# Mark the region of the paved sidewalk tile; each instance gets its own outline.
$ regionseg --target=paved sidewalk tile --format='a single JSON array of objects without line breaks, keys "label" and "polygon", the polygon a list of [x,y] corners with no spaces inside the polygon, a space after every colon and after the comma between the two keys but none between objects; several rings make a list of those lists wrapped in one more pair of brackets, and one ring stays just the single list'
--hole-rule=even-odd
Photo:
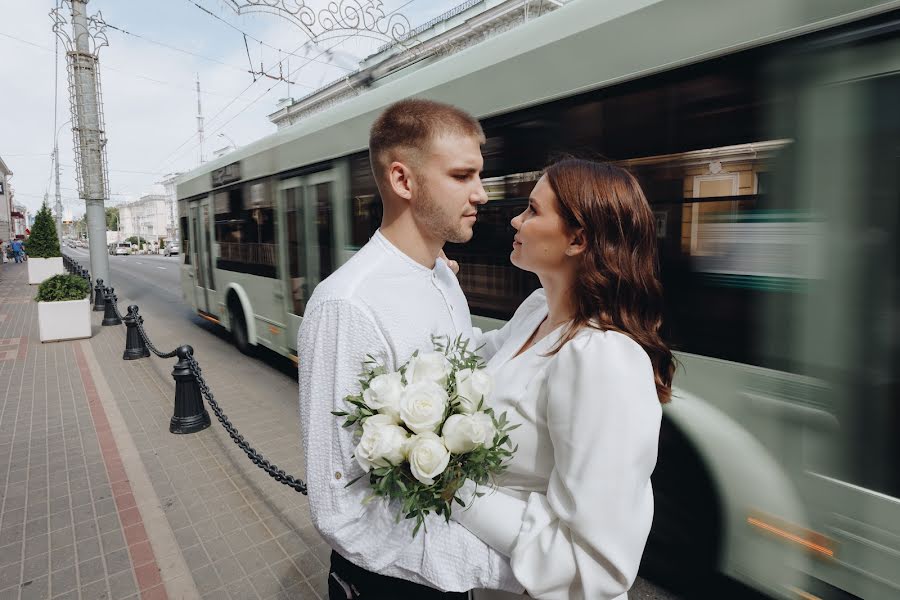
[{"label": "paved sidewalk tile", "polygon": [[[90,341],[118,404],[124,421],[139,450],[139,454],[182,556],[202,598],[265,599],[274,598],[327,599],[327,568],[330,550],[311,525],[306,497],[278,483],[249,461],[211,414],[213,426],[196,434],[176,436],[168,432],[174,397],[174,382],[170,373],[176,361],[154,358],[122,362],[125,328],[106,327]],[[230,364],[197,358],[220,404],[241,432],[265,456],[289,473],[302,473],[296,406],[260,408],[260,403],[246,401],[257,393],[246,388]],[[145,324],[154,344],[164,351],[183,343],[184,329],[148,317]]]},{"label": "paved sidewalk tile", "polygon": [[[173,360],[147,359],[123,362],[125,326],[100,327],[101,313],[92,313],[92,339],[41,344],[37,329],[36,287],[27,285],[27,265],[0,266],[0,475],[0,600],[35,598],[142,600],[171,598],[290,599],[327,599],[327,567],[330,551],[311,525],[306,497],[274,481],[248,460],[214,418],[211,427],[197,434],[176,436],[168,432],[174,399]],[[261,407],[228,361],[201,360],[201,367],[221,406],[246,438],[270,460],[290,473],[302,474],[296,405]],[[185,341],[180,324],[147,319],[148,331],[159,348],[167,349]],[[281,393],[294,393],[292,382],[281,376]]]},{"label": "paved sidewalk tile", "polygon": [[138,571],[129,554],[130,547],[117,542],[125,537],[125,510],[115,505],[113,483],[117,478],[118,450],[110,439],[104,411],[97,402],[94,382],[84,367],[78,341],[40,344],[37,328],[37,304],[32,300],[37,288],[27,285],[27,264],[3,265],[0,303],[0,486],[0,598],[138,598]]}]

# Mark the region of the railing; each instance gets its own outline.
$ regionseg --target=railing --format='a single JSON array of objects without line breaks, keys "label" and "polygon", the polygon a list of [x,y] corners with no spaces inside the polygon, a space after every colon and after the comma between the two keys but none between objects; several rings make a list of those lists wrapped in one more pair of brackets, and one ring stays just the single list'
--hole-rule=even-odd
[{"label": "railing", "polygon": [[[231,438],[253,463],[279,482],[305,495],[308,491],[305,482],[288,474],[273,464],[247,442],[228,418],[217,402],[211,389],[203,377],[201,368],[193,354],[193,347],[184,344],[169,352],[160,351],[151,341],[145,329],[143,317],[139,315],[139,308],[135,305],[129,306],[125,318],[120,314],[114,289],[103,285],[103,281],[98,279],[94,288],[95,302],[94,310],[98,310],[97,298],[101,300],[104,313],[103,326],[126,324],[126,342],[123,360],[134,360],[148,357],[152,354],[163,359],[177,357],[178,361],[172,371],[176,386],[172,418],[170,422],[170,432],[174,434],[186,434],[198,432],[210,426],[211,421],[203,403],[204,398],[217,418]],[[69,272],[80,274],[90,280],[86,270],[72,258],[64,256],[64,265]],[[275,246],[266,244],[254,244],[258,247]],[[269,248],[261,248],[262,253],[269,252]]]}]

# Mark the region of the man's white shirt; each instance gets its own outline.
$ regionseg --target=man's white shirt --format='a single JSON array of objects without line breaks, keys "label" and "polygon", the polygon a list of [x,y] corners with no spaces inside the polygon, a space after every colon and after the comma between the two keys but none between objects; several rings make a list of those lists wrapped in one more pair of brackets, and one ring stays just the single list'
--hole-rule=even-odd
[{"label": "man's white shirt", "polygon": [[371,493],[365,478],[349,487],[344,486],[364,472],[351,456],[355,447],[353,435],[331,411],[348,409],[344,397],[359,392],[359,375],[367,354],[394,370],[408,360],[414,351],[432,350],[431,335],[474,338],[467,302],[455,275],[440,258],[432,270],[422,266],[395,247],[379,231],[349,261],[317,286],[308,304],[298,335],[300,421],[311,513],[314,525],[331,547],[351,562],[372,572],[405,579],[447,591],[464,591],[478,587],[523,592],[506,559],[457,523],[430,514],[425,529],[412,537],[414,521],[403,518],[397,523],[398,505],[380,500],[362,503]]}]

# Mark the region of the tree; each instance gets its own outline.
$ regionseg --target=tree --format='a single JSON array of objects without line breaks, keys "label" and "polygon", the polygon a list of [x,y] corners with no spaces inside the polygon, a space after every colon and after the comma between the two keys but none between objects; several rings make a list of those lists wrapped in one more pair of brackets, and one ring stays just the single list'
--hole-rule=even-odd
[{"label": "tree", "polygon": [[106,221],[106,229],[109,231],[114,231],[118,230],[119,216],[119,209],[115,207],[109,207],[105,209]]},{"label": "tree", "polygon": [[41,208],[36,215],[30,236],[27,241],[27,251],[29,256],[33,258],[49,258],[61,256],[59,240],[56,233],[55,224],[52,214],[47,204],[43,204]]}]

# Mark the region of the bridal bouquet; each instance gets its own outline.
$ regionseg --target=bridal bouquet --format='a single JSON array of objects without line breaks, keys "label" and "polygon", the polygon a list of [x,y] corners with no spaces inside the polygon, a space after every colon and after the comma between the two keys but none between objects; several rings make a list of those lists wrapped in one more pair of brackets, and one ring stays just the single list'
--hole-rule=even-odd
[{"label": "bridal bouquet", "polygon": [[483,369],[485,364],[475,351],[468,349],[468,340],[432,337],[433,351],[416,353],[397,371],[389,371],[371,356],[367,356],[360,379],[361,393],[344,398],[353,408],[349,411],[332,411],[336,416],[345,417],[344,427],[354,427],[359,440],[353,456],[366,472],[346,485],[352,485],[367,475],[373,494],[367,501],[379,497],[398,500],[402,507],[399,516],[416,519],[414,537],[431,511],[450,519],[452,503],[465,504],[456,494],[467,478],[482,486],[505,469],[504,463],[515,451],[507,434],[516,427],[507,422],[505,413],[498,417],[483,404],[492,387],[492,379]]}]

